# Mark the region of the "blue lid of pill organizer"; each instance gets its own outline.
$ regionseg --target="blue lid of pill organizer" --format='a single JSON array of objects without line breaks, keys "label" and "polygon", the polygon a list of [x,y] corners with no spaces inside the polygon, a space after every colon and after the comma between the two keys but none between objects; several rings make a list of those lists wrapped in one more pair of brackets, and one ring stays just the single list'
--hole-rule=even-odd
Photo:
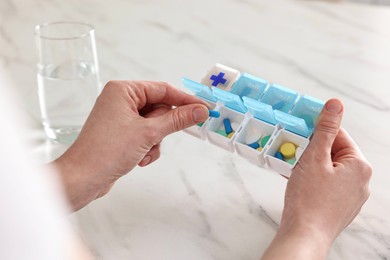
[{"label": "blue lid of pill organizer", "polygon": [[223,103],[227,107],[237,111],[241,113],[245,113],[247,110],[242,101],[240,97],[237,95],[215,87],[212,87],[212,92],[215,98],[216,98]]},{"label": "blue lid of pill organizer", "polygon": [[269,83],[267,80],[261,79],[246,73],[243,73],[239,78],[234,84],[230,92],[239,96],[242,98],[244,97],[248,97],[256,100],[260,98],[266,88],[268,87]]},{"label": "blue lid of pill organizer", "polygon": [[276,110],[274,110],[275,118],[277,122],[281,125],[281,127],[289,131],[305,137],[310,137],[311,133],[304,119],[295,116]]},{"label": "blue lid of pill organizer", "polygon": [[294,106],[290,114],[297,117],[304,119],[308,128],[310,133],[314,132],[315,125],[317,121],[319,115],[323,107],[325,102],[321,100],[314,98],[310,96],[304,95],[305,96],[301,96]]},{"label": "blue lid of pill organizer", "polygon": [[247,97],[243,97],[244,104],[248,109],[248,110],[254,117],[258,119],[274,125],[277,123],[275,119],[274,111],[271,105],[266,104],[261,102]]},{"label": "blue lid of pill organizer", "polygon": [[295,91],[276,84],[272,84],[266,91],[262,98],[259,100],[262,102],[272,106],[274,110],[284,111],[282,112],[288,113],[294,104],[299,95],[298,92]]},{"label": "blue lid of pill organizer", "polygon": [[194,81],[187,78],[183,78],[182,80],[184,87],[185,87],[195,93],[195,95],[199,97],[215,103],[218,100],[213,96],[212,91],[209,87],[200,83]]}]

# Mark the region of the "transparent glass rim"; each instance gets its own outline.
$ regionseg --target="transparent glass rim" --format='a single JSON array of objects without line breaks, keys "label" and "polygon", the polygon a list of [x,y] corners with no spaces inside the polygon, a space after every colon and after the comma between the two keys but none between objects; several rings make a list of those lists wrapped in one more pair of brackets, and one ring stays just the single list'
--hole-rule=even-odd
[{"label": "transparent glass rim", "polygon": [[[57,21],[53,22],[49,22],[41,24],[35,26],[35,30],[34,32],[35,36],[39,37],[43,39],[54,40],[73,40],[83,38],[89,36],[95,29],[95,27],[91,24],[82,22],[70,21]],[[89,28],[86,32],[76,36],[68,37],[54,37],[46,36],[41,33],[41,30],[46,27],[54,25],[58,25],[58,24],[79,25],[85,26],[85,27]]]}]

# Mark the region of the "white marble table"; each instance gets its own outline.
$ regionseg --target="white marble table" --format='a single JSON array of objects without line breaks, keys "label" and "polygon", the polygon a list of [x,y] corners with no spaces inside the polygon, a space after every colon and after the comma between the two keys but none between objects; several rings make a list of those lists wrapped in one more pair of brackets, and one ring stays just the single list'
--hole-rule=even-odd
[{"label": "white marble table", "polygon": [[[6,87],[18,89],[25,110],[33,121],[26,137],[34,144],[33,153],[41,164],[60,155],[67,147],[46,142],[39,122],[35,75],[35,55],[33,29],[35,24],[56,20],[71,20],[86,21],[95,25],[102,78],[104,82],[110,79],[143,79],[168,81],[179,87],[182,75],[198,80],[214,63],[218,62],[281,84],[321,99],[339,97],[345,102],[346,111],[343,125],[356,140],[375,169],[371,185],[372,195],[359,216],[336,241],[330,251],[329,259],[390,259],[390,174],[388,167],[390,148],[390,8],[350,4],[331,4],[311,1],[265,0],[197,0],[137,1],[115,0],[111,1],[3,0],[0,4],[0,76],[10,82]],[[286,179],[253,165],[243,159],[184,133],[178,133],[164,140],[161,159],[149,167],[136,169],[118,182],[110,194],[88,206],[74,215],[78,222],[81,235],[99,259],[258,259],[276,232],[282,211]]]}]

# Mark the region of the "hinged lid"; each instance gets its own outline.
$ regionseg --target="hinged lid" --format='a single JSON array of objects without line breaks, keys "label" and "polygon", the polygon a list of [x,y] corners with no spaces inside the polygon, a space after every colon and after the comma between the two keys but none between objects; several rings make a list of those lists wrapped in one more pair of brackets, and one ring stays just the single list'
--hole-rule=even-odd
[{"label": "hinged lid", "polygon": [[248,110],[254,117],[258,119],[274,125],[277,123],[275,119],[274,111],[273,110],[272,106],[269,105],[253,99],[245,97],[243,97],[244,104],[248,109]]},{"label": "hinged lid", "polygon": [[267,90],[264,95],[261,99],[260,101],[264,103],[268,104],[272,106],[274,110],[279,110],[288,113],[294,104],[296,99],[298,98],[299,94],[295,91],[276,84],[272,84]]},{"label": "hinged lid", "polygon": [[290,114],[297,117],[304,119],[308,128],[311,133],[313,132],[319,115],[324,105],[324,101],[319,100],[310,96],[304,95],[306,96],[301,96],[293,108]]},{"label": "hinged lid", "polygon": [[227,107],[237,111],[241,113],[245,113],[247,110],[243,103],[241,99],[238,95],[225,91],[215,87],[212,87],[212,92],[215,98],[220,101]]},{"label": "hinged lid", "polygon": [[242,98],[245,96],[253,99],[256,100],[260,98],[264,91],[268,86],[269,85],[268,81],[256,77],[246,73],[243,73],[234,84],[231,89],[231,93],[238,95]]},{"label": "hinged lid", "polygon": [[304,119],[296,117],[292,115],[276,110],[274,110],[275,118],[277,122],[281,125],[281,127],[289,131],[302,136],[306,137],[306,138],[310,136],[311,134],[306,123]]},{"label": "hinged lid", "polygon": [[211,102],[215,103],[218,100],[213,96],[212,91],[209,87],[202,84],[194,81],[187,78],[183,78],[182,80],[184,87],[185,87],[193,92],[197,96]]}]

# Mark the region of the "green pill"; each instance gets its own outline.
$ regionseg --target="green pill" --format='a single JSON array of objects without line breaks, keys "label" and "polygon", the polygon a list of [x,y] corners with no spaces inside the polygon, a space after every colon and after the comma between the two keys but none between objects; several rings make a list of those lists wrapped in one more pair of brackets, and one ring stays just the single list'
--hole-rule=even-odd
[{"label": "green pill", "polygon": [[263,137],[260,142],[262,148],[264,148],[269,140],[271,136],[270,135],[266,135],[268,136]]},{"label": "green pill", "polygon": [[292,165],[294,165],[294,164],[296,161],[296,159],[294,158],[292,159],[286,160],[286,162]]},{"label": "green pill", "polygon": [[225,137],[227,137],[227,135],[225,131],[223,130],[218,130],[215,132]]}]

